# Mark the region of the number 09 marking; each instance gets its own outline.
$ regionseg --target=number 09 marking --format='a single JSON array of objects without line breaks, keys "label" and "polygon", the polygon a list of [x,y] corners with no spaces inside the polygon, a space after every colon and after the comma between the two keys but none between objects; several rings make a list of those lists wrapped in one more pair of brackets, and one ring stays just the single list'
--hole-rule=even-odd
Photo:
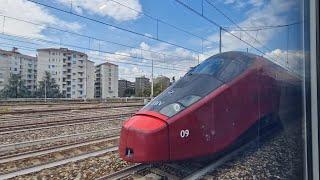
[{"label": "number 09 marking", "polygon": [[187,138],[189,135],[189,130],[187,129],[185,130],[181,130],[180,133],[180,137],[183,138]]}]

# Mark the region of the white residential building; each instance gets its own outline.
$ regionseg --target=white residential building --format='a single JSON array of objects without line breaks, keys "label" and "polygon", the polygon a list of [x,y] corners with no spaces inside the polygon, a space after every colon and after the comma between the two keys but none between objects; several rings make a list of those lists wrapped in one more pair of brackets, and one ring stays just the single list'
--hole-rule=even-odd
[{"label": "white residential building", "polygon": [[94,80],[95,76],[94,71],[94,62],[88,60],[88,56],[84,53],[67,49],[68,48],[48,48],[46,49],[38,49],[38,71],[37,82],[42,81],[44,77],[46,71],[50,72],[50,73],[56,82],[59,86],[62,93],[68,98],[81,98],[85,99],[86,98],[90,99],[94,98]]},{"label": "white residential building", "polygon": [[107,98],[118,97],[118,80],[119,78],[118,65],[106,62],[106,63],[101,64],[96,66],[95,71],[96,76],[95,87],[95,97],[104,99]]},{"label": "white residential building", "polygon": [[7,84],[11,74],[17,74],[21,75],[21,79],[25,81],[26,86],[30,92],[34,92],[36,88],[37,68],[37,61],[36,57],[34,57],[26,55],[19,53],[17,48],[13,48],[12,51],[10,51],[0,50],[0,90],[3,89],[6,84]]}]

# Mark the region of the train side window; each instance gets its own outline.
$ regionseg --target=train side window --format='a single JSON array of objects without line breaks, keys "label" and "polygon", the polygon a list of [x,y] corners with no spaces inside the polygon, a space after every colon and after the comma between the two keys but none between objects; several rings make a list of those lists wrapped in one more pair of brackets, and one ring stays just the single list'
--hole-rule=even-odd
[{"label": "train side window", "polygon": [[235,77],[241,73],[245,69],[245,65],[242,63],[240,63],[236,61],[231,61],[220,74],[219,79],[223,81],[223,82],[227,82],[232,80]]}]

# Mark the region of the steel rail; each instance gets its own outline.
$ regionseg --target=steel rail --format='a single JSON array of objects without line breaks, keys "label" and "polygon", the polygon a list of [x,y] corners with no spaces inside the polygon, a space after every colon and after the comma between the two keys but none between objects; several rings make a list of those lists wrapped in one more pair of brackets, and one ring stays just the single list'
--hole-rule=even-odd
[{"label": "steel rail", "polygon": [[106,148],[108,149],[98,150],[93,152],[81,154],[82,155],[71,157],[72,158],[67,158],[60,160],[59,160],[45,164],[40,165],[27,168],[19,170],[4,174],[0,174],[0,179],[8,179],[13,178],[17,176],[20,176],[32,173],[38,172],[44,169],[52,168],[58,166],[59,166],[72,162],[74,162],[97,156],[102,155],[106,153],[114,152],[118,150],[118,147],[116,146],[112,146],[114,147]]},{"label": "steel rail", "polygon": [[28,141],[16,143],[0,145],[0,152],[13,150],[19,148],[31,146],[44,144],[47,143],[51,143],[60,141],[73,139],[78,138],[82,138],[91,135],[100,135],[108,133],[108,134],[112,134],[119,133],[119,132],[121,128],[114,128],[110,129],[105,129],[97,131],[92,131],[83,133],[79,133],[67,135],[53,137],[35,140],[33,141]]}]

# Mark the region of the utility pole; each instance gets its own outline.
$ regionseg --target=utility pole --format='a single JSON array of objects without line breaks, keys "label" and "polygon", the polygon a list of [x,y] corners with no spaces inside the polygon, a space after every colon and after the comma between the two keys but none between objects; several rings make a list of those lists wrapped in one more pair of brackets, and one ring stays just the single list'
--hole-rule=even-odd
[{"label": "utility pole", "polygon": [[87,76],[88,78],[87,67],[88,59],[86,59],[85,62],[86,62],[85,65],[85,82],[86,80],[85,87],[85,96],[84,100],[86,103],[87,99],[87,95],[88,91],[87,83],[88,79]]},{"label": "utility pole", "polygon": [[153,87],[153,58],[152,60],[152,65],[151,78],[151,93],[150,97],[153,98],[154,91],[153,93],[154,90]]},{"label": "utility pole", "polygon": [[45,102],[47,102],[47,84],[46,79],[44,80],[45,86],[45,91],[44,89],[45,93]]},{"label": "utility pole", "polygon": [[219,53],[223,52],[222,51],[222,28],[220,25],[219,31],[220,29],[220,33],[219,46]]}]

